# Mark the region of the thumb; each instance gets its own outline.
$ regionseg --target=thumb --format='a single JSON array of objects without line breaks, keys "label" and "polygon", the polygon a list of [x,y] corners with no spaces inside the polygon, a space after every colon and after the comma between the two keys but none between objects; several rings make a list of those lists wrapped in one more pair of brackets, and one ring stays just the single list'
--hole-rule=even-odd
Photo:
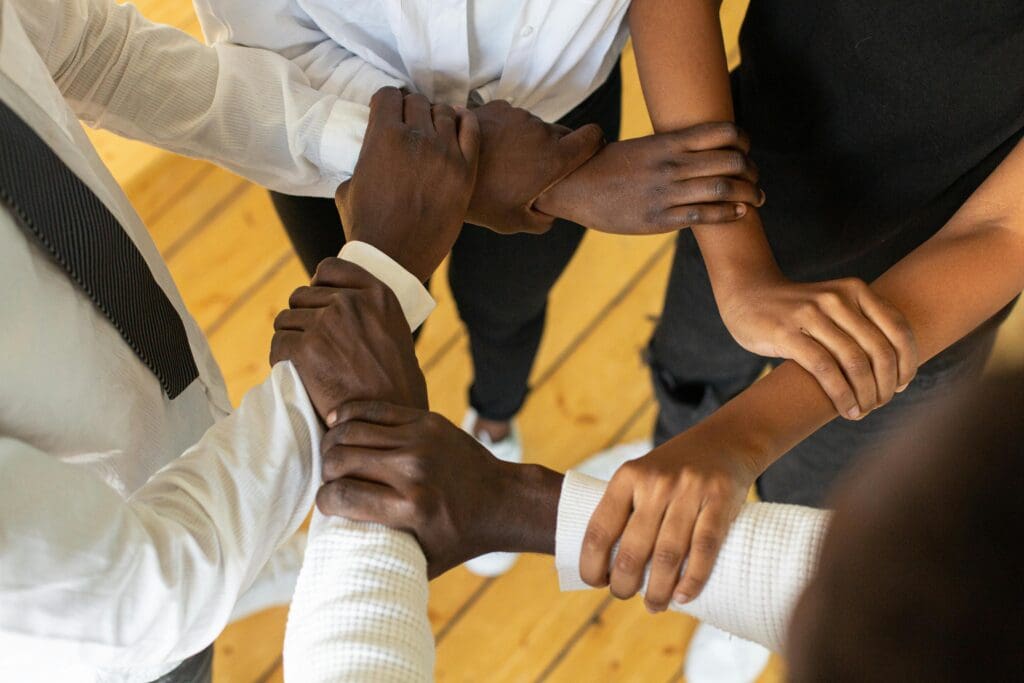
[{"label": "thumb", "polygon": [[568,173],[576,169],[596,154],[604,144],[604,133],[600,126],[594,122],[577,129],[559,140],[559,146],[562,153],[562,158],[565,165],[564,172]]},{"label": "thumb", "polygon": [[467,162],[475,173],[478,160],[481,136],[479,122],[475,113],[466,108],[457,108],[456,113],[456,120],[458,131],[458,140],[460,149]]}]

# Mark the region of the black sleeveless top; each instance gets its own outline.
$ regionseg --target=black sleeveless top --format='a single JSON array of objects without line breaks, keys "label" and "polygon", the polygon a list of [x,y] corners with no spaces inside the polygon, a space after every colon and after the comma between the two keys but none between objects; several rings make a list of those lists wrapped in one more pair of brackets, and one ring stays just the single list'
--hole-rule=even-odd
[{"label": "black sleeveless top", "polygon": [[814,280],[851,275],[871,280],[937,232],[1019,141],[1024,131],[1024,0],[752,0],[740,37],[743,64],[732,76],[738,123],[750,132],[768,201],[762,212],[768,237],[784,271],[795,279]]}]

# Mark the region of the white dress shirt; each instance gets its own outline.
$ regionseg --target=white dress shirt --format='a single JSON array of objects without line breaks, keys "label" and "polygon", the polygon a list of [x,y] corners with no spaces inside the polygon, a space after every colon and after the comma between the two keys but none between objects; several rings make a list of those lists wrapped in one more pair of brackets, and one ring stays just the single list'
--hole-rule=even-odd
[{"label": "white dress shirt", "polygon": [[[169,401],[156,379],[92,302],[20,227],[3,202],[0,211],[0,445],[0,681],[149,681],[210,644],[227,622],[233,606],[278,545],[294,532],[311,506],[319,480],[320,423],[290,362],[277,365],[266,382],[249,392],[233,415],[217,365],[142,223],[93,150],[75,116],[80,112],[162,144],[171,136],[158,123],[184,122],[204,99],[191,90],[210,66],[216,85],[219,52],[166,28],[146,28],[134,10],[101,0],[0,0],[0,96],[97,195],[125,228],[183,322],[200,375],[182,394]],[[225,137],[203,153],[228,163],[264,168],[290,160],[274,148],[232,138],[230,125],[219,130]],[[396,290],[411,321],[422,320],[433,303],[414,277],[395,268],[384,278]],[[342,255],[372,271],[389,258],[356,242]],[[225,125],[252,111],[252,100],[239,105],[220,103]],[[185,128],[175,143],[199,146],[212,135]]]},{"label": "white dress shirt", "polygon": [[[627,39],[626,15],[629,0],[233,0],[193,0],[205,34],[213,44],[236,44],[270,49],[294,61],[315,88],[357,105],[367,105],[375,91],[384,86],[407,87],[433,101],[461,105],[503,99],[553,123],[569,112],[607,79]],[[331,118],[331,134],[324,139],[322,155],[333,160],[348,159],[345,171],[354,168],[366,124],[368,109],[337,108]]]},{"label": "white dress shirt", "polygon": [[[3,59],[10,65],[26,59],[42,60],[75,114],[62,107],[57,117],[73,118],[186,155],[212,160],[262,185],[293,194],[331,196],[353,167],[354,157],[329,152],[361,145],[362,131],[351,133],[347,121],[368,115],[365,103],[354,103],[314,89],[298,66],[273,52],[222,45],[207,47],[179,30],[146,22],[132,5],[117,5],[114,0],[0,0],[15,13],[29,40],[7,45]],[[22,85],[30,91],[49,82]],[[17,79],[9,65],[9,78]]]}]

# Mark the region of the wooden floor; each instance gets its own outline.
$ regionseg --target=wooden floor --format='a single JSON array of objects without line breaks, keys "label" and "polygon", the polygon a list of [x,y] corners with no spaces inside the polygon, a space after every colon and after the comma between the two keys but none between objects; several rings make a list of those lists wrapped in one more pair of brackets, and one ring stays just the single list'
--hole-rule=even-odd
[{"label": "wooden floor", "polygon": [[[215,167],[96,133],[94,140],[152,232],[197,320],[206,331],[235,401],[265,377],[272,319],[305,277],[263,190]],[[641,355],[659,309],[672,252],[672,237],[626,238],[590,233],[552,295],[547,331],[532,378],[533,391],[520,417],[527,458],[562,471],[602,448],[649,435],[655,410]],[[526,556],[504,577],[484,580],[458,568],[433,583],[430,613],[438,647],[437,678],[441,681],[677,681],[694,621],[679,615],[649,616],[639,601],[615,602],[604,592],[559,594],[550,558]],[[419,347],[433,408],[456,421],[463,416],[471,370],[466,341],[443,276],[434,278],[439,308],[426,325]],[[218,683],[250,683],[281,680],[281,647],[286,611],[281,607],[231,625],[217,641],[214,680]],[[624,135],[633,137],[650,131],[630,54],[625,57]],[[151,18],[200,35],[189,0],[137,0],[141,10]],[[1006,326],[996,355],[1000,364],[1020,363],[1024,341],[1024,321],[1019,311]],[[728,43],[735,63],[735,35],[747,0],[727,0],[723,9]],[[782,663],[773,659],[761,682],[781,680]]]}]

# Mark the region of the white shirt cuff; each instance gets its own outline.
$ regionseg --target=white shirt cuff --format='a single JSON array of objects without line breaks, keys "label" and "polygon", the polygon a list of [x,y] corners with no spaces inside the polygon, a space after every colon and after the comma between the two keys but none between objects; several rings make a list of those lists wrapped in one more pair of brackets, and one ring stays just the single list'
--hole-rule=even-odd
[{"label": "white shirt cuff", "polygon": [[369,106],[338,99],[334,104],[321,132],[318,156],[314,160],[323,173],[344,179],[351,177],[361,150],[369,115]]},{"label": "white shirt cuff", "polygon": [[416,330],[426,319],[435,307],[436,303],[422,283],[414,276],[386,254],[370,244],[364,242],[354,241],[346,244],[339,254],[339,258],[358,265],[389,287],[395,294],[401,306],[411,330]]},{"label": "white shirt cuff", "polygon": [[591,517],[602,497],[607,486],[607,482],[570,470],[564,477],[557,513],[555,563],[561,591],[583,590],[591,588],[580,578],[579,567],[583,539]]}]

